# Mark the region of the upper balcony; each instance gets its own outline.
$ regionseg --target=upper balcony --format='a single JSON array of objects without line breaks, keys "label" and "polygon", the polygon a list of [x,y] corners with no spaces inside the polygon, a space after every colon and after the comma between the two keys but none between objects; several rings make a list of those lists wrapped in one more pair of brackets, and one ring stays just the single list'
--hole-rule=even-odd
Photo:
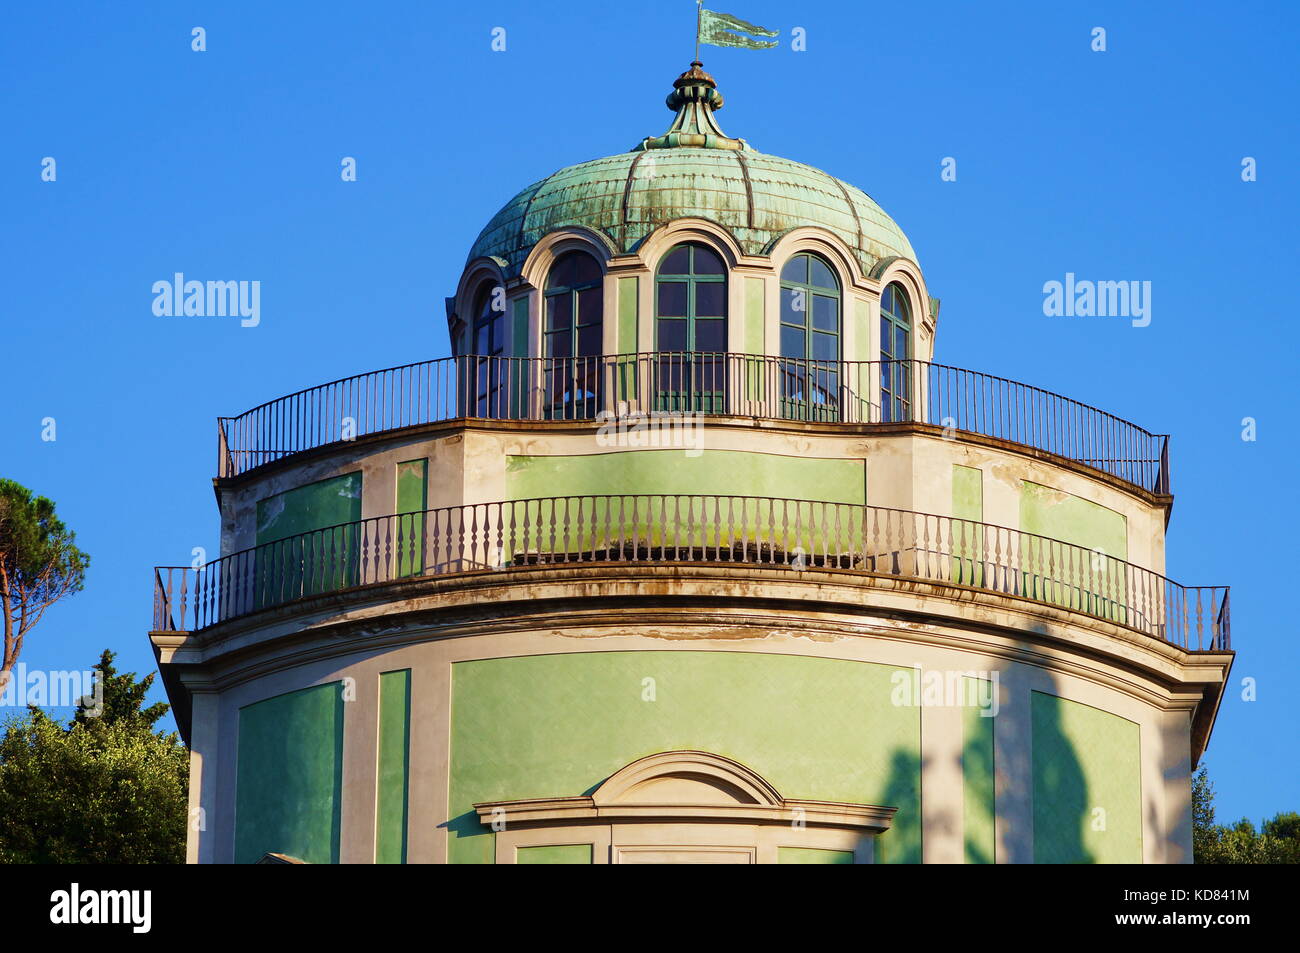
[{"label": "upper balcony", "polygon": [[570,358],[526,358],[466,355],[399,366],[334,381],[267,402],[239,416],[219,418],[218,476],[231,478],[303,452],[361,438],[452,420],[607,422],[614,419],[664,413],[700,415],[864,428],[930,428],[944,435],[971,435],[1077,464],[1157,496],[1170,494],[1168,439],[1091,406],[1036,387],[992,375],[925,361],[819,361],[750,354],[654,352]]}]

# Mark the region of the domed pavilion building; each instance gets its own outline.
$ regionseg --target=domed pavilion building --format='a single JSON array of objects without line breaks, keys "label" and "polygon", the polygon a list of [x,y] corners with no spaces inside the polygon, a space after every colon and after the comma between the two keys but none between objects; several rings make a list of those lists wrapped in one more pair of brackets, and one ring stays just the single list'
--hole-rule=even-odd
[{"label": "domed pavilion building", "polygon": [[1206,747],[1231,662],[1226,587],[1184,587],[1164,577],[1170,495],[1167,438],[1048,390],[932,361],[939,308],[904,231],[865,193],[834,176],[726,136],[715,120],[724,100],[698,62],[673,83],[671,128],[625,152],[567,167],[518,192],[479,233],[447,309],[452,356],[359,375],[286,396],[219,423],[221,557],[205,566],[156,570],[153,643],[192,760],[191,862],[677,863],[1190,862],[1190,773]]}]

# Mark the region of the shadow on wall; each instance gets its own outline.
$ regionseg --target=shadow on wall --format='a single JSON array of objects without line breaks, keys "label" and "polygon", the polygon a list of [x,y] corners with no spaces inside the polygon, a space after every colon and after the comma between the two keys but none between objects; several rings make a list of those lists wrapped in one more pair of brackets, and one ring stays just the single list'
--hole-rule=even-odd
[{"label": "shadow on wall", "polygon": [[[920,783],[922,761],[917,755],[903,748],[898,748],[891,754],[888,775],[881,801],[882,805],[897,807],[899,811],[895,818],[895,828],[900,821],[920,827],[921,796]],[[922,835],[902,841],[896,838],[893,829],[877,836],[875,846],[875,863],[915,864],[922,862]],[[914,816],[908,819],[903,813],[908,812]]]},{"label": "shadow on wall", "polygon": [[[1096,799],[1090,788],[1087,775],[1074,741],[1064,723],[1064,703],[1058,678],[1050,673],[1047,684],[1035,689],[1024,685],[1019,701],[1020,717],[1008,721],[1015,729],[1008,741],[1023,758],[1022,769],[1009,782],[1028,786],[1016,799],[1029,806],[1033,826],[1019,838],[1024,862],[1045,863],[1091,864],[1098,860],[1083,837],[1086,826],[1098,823]],[[1026,651],[1037,649],[1035,645],[1022,641],[1016,647]]]}]

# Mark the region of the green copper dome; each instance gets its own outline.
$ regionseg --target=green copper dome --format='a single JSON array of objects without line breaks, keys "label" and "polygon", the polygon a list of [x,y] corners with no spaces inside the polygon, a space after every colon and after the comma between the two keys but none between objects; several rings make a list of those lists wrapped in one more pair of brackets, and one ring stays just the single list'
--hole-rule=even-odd
[{"label": "green copper dome", "polygon": [[794,161],[754,151],[744,140],[727,138],[718,127],[713,113],[723,102],[712,79],[695,64],[678,79],[667,104],[678,113],[667,134],[642,141],[632,151],[567,167],[522,190],[491,219],[472,247],[468,260],[489,256],[504,261],[507,278],[517,274],[532,247],[550,231],[580,225],[602,234],[617,253],[628,252],[658,227],[676,218],[704,218],[727,228],[747,254],[764,254],[786,232],[804,225],[828,229],[854,250],[864,274],[882,259],[895,256],[916,260],[909,241],[890,217],[864,192],[818,169]]}]

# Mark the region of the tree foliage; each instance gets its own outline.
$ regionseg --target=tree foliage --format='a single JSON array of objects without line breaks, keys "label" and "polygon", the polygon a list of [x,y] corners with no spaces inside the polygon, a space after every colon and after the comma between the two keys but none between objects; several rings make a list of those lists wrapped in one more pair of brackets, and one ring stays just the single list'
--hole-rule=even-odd
[{"label": "tree foliage", "polygon": [[164,703],[143,707],[144,697],[154,679],[153,673],[138,681],[133,673],[119,675],[113,665],[113,652],[104,651],[100,665],[102,699],[84,698],[66,728],[32,705],[24,715],[11,718],[0,741],[0,863],[178,863],[183,861],[187,818],[188,752],[175,733],[155,732],[154,725],[169,709]]},{"label": "tree foliage", "polygon": [[1193,846],[1195,862],[1199,864],[1300,864],[1300,814],[1293,812],[1280,813],[1264,822],[1258,833],[1251,821],[1244,818],[1229,826],[1215,824],[1214,789],[1204,763],[1193,778]]},{"label": "tree foliage", "polygon": [[0,688],[7,684],[10,673],[20,654],[25,636],[41,619],[47,609],[58,600],[81,590],[90,558],[75,545],[75,536],[56,515],[54,503],[45,497],[34,497],[29,489],[11,480],[0,478],[0,620],[3,626],[3,657],[0,661]]}]

